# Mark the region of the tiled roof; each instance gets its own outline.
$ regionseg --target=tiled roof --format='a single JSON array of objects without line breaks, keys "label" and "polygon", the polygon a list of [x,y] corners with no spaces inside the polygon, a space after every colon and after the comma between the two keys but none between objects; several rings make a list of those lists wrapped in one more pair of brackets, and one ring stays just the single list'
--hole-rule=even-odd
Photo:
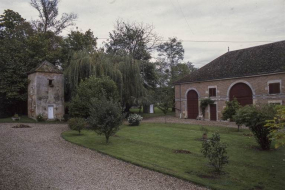
[{"label": "tiled roof", "polygon": [[285,72],[285,41],[278,42],[262,45],[254,47],[228,52],[219,57],[187,76],[175,82],[174,84],[178,84],[192,82],[196,82],[213,80],[220,79],[232,78],[249,76],[267,74],[279,72]]},{"label": "tiled roof", "polygon": [[55,66],[47,61],[45,61],[42,63],[36,68],[30,71],[29,74],[31,73],[40,72],[53,73],[57,73],[62,74],[62,71],[60,70]]}]

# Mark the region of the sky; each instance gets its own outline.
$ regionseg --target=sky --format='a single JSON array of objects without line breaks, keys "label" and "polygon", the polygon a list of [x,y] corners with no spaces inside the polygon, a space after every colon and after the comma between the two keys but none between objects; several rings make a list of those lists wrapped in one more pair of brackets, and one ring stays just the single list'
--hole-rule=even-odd
[{"label": "sky", "polygon": [[[89,29],[93,30],[94,35],[99,38],[98,43],[99,47],[103,46],[104,41],[109,37],[109,32],[113,31],[116,20],[120,19],[129,22],[134,22],[150,24],[154,26],[154,31],[165,40],[171,37],[176,37],[181,40],[185,50],[184,59],[185,62],[189,61],[199,68],[228,51],[237,50],[283,40],[285,40],[285,0],[61,0],[59,4],[59,13],[75,13],[79,16],[75,22],[76,26],[69,28],[62,33],[66,35],[72,30],[76,30],[77,26],[79,31],[84,32]],[[28,21],[34,19],[38,19],[38,12],[29,5],[30,0],[0,0],[0,10],[2,14],[5,9],[11,9],[17,12]]]}]

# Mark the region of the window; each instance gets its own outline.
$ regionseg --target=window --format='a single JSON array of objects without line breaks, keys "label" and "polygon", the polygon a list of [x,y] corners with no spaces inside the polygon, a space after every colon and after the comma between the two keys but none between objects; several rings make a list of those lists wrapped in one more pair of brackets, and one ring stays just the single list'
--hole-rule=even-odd
[{"label": "window", "polygon": [[270,83],[269,86],[269,94],[279,94],[280,92],[280,83]]},{"label": "window", "polygon": [[53,80],[49,79],[48,78],[49,83],[47,84],[51,87],[53,87],[53,82],[52,84]]},{"label": "window", "polygon": [[209,96],[212,97],[216,97],[216,88],[209,88]]}]

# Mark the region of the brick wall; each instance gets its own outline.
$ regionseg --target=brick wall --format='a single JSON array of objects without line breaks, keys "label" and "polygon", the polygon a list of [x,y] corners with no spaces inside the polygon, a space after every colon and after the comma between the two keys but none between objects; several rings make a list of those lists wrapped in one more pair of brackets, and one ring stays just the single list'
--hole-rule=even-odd
[{"label": "brick wall", "polygon": [[[229,92],[231,87],[236,83],[240,82],[245,83],[252,89],[253,97],[253,103],[256,104],[272,103],[276,102],[280,102],[284,105],[285,97],[285,73],[281,74],[275,74],[260,76],[248,77],[232,79],[217,80],[202,82],[191,83],[178,85],[175,85],[175,96],[176,116],[179,117],[181,113],[185,112],[186,116],[187,106],[187,92],[192,89],[196,90],[198,94],[200,100],[204,98],[209,98],[209,92],[208,87],[216,87],[216,93],[217,91],[216,97],[210,99],[215,100],[215,104],[217,104],[217,120],[221,120],[222,115],[222,111],[225,106],[225,102],[229,100]],[[268,89],[268,82],[281,82],[281,91],[279,95],[273,95],[269,94]],[[209,110],[207,107],[205,115],[205,119],[210,119],[210,114]]]}]

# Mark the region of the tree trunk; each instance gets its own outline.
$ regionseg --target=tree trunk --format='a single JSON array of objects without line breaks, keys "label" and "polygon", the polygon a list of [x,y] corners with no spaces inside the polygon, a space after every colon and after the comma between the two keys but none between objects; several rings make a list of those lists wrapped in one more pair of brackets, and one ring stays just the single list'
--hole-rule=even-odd
[{"label": "tree trunk", "polygon": [[125,108],[124,113],[130,112],[129,111],[132,106],[128,103],[127,102]]},{"label": "tree trunk", "polygon": [[107,135],[105,135],[106,139],[106,144],[108,144],[109,140],[109,136]]}]

